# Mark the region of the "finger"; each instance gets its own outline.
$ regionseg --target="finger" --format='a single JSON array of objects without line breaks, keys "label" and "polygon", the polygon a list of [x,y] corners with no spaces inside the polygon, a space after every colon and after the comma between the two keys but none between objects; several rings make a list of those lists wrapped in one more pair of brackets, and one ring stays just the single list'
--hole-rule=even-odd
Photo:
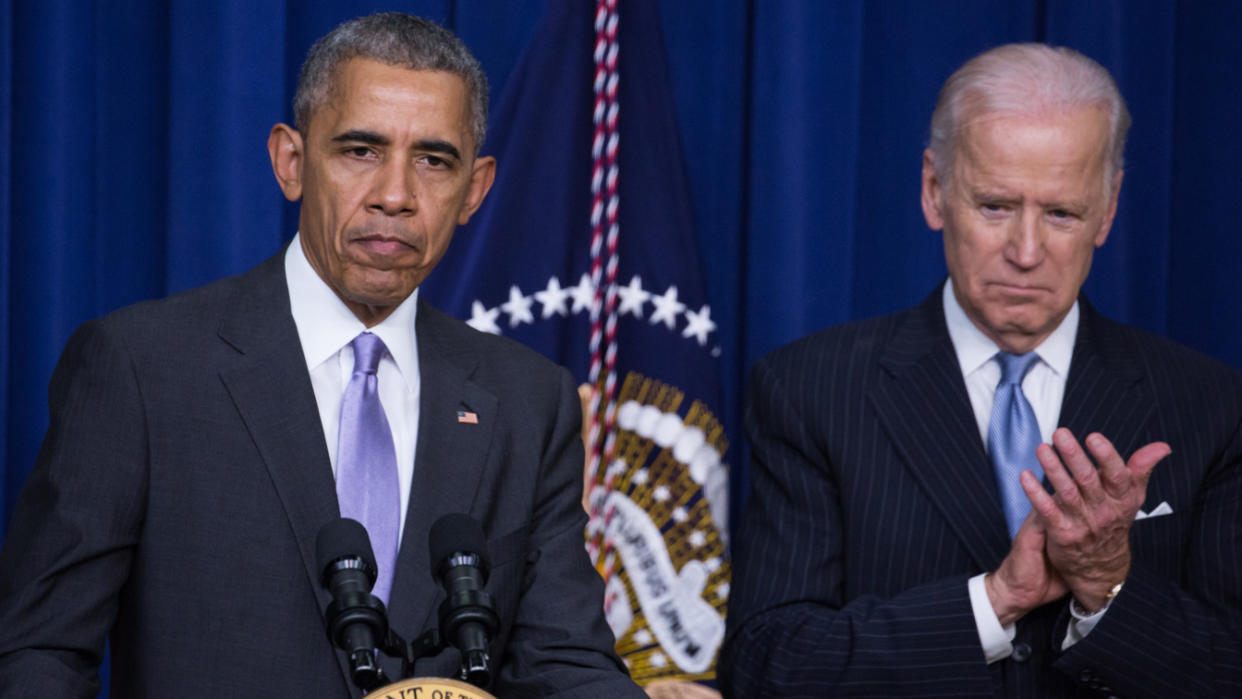
[{"label": "finger", "polygon": [[1165,442],[1154,442],[1141,448],[1132,455],[1127,465],[1131,476],[1138,485],[1145,489],[1149,478],[1152,471],[1157,464],[1171,454],[1171,447]]},{"label": "finger", "polygon": [[1086,447],[1099,466],[1098,473],[1102,487],[1106,494],[1115,499],[1121,499],[1126,495],[1132,483],[1131,474],[1127,468],[1126,464],[1109,440],[1099,433],[1093,433],[1085,439]]},{"label": "finger", "polygon": [[1015,535],[1012,544],[1013,549],[1021,551],[1033,551],[1042,554],[1046,539],[1046,533],[1042,517],[1036,509],[1032,508]]},{"label": "finger", "polygon": [[1053,435],[1053,442],[1061,459],[1072,475],[1084,500],[1088,503],[1093,504],[1103,500],[1105,496],[1094,464],[1070,431],[1065,428],[1058,428]]},{"label": "finger", "polygon": [[1044,471],[1045,476],[1056,492],[1057,497],[1070,509],[1075,510],[1081,509],[1083,502],[1077,483],[1062,464],[1061,460],[1054,448],[1047,444],[1040,444],[1036,451],[1037,457]]},{"label": "finger", "polygon": [[645,688],[646,694],[652,699],[719,699],[721,695],[713,689],[691,682],[676,680],[658,680],[649,684]]},{"label": "finger", "polygon": [[[1019,476],[1021,485],[1032,507],[1032,512],[1022,527],[1038,525],[1040,518],[1049,528],[1058,528],[1066,525],[1068,518],[1058,505],[1052,496],[1048,494],[1032,472],[1024,469]],[[1038,512],[1038,517],[1033,524],[1031,518]],[[1022,534],[1021,528],[1018,535]]]}]

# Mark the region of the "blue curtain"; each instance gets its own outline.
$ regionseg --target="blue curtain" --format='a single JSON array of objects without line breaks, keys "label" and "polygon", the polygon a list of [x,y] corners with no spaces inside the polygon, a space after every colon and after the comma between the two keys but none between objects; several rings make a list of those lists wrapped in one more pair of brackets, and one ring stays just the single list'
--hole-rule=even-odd
[{"label": "blue curtain", "polygon": [[[1115,74],[1135,116],[1118,220],[1086,286],[1101,310],[1242,367],[1242,237],[1235,232],[1235,211],[1242,196],[1242,97],[1236,74],[1242,63],[1242,4],[1145,0],[936,0],[662,0],[660,9],[710,300],[723,342],[725,413],[741,467],[739,418],[746,368],[762,353],[817,328],[904,307],[924,297],[944,273],[939,236],[926,229],[918,205],[919,170],[927,123],[940,83],[964,59],[996,43],[1028,39],[1072,46],[1098,59]],[[454,28],[481,58],[498,95],[544,10],[544,0],[349,1],[197,0],[0,0],[0,391],[4,407],[0,425],[0,533],[34,459],[47,422],[46,386],[59,350],[78,323],[126,304],[177,291],[246,269],[277,250],[296,230],[296,208],[285,203],[272,179],[264,146],[271,123],[287,119],[297,69],[311,41],[345,18],[385,8],[424,14]]]}]

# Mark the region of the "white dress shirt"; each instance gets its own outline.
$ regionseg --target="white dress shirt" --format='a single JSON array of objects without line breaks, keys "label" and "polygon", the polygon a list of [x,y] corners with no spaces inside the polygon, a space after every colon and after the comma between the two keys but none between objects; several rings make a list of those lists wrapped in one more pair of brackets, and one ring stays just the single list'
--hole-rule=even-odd
[{"label": "white dress shirt", "polygon": [[[355,355],[350,344],[357,335],[368,329],[311,267],[301,246],[299,233],[289,246],[285,256],[285,268],[292,313],[309,372],[334,476],[337,472],[337,453],[340,411],[344,391],[352,375]],[[393,436],[399,483],[401,531],[405,522],[412,480],[419,416],[420,376],[415,328],[418,294],[417,289],[384,320],[368,330],[381,338],[387,348],[377,370],[378,393]]]},{"label": "white dress shirt", "polygon": [[[954,296],[950,279],[944,286],[943,305],[947,328],[962,372],[982,443],[987,449],[987,437],[995,392],[1000,380],[1000,366],[995,356],[1001,349],[967,317]],[[1022,380],[1022,389],[1035,414],[1043,442],[1049,443],[1057,426],[1077,333],[1080,311],[1076,301],[1058,327],[1034,350],[1039,357]],[[984,581],[985,573],[968,580],[968,589],[978,632],[988,663],[1003,659],[1013,652],[1014,624],[1002,626],[988,598]],[[1063,649],[1085,636],[1103,615],[1104,609],[1089,616],[1079,615],[1071,604],[1072,620],[1068,627]]]}]

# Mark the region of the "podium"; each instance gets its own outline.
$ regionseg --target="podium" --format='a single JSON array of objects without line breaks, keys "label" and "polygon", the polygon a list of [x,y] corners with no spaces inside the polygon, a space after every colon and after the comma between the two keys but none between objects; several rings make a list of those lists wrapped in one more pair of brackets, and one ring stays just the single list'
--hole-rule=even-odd
[{"label": "podium", "polygon": [[461,681],[451,679],[434,677],[418,677],[404,680],[376,688],[367,694],[367,699],[497,699],[493,695],[479,688]]}]

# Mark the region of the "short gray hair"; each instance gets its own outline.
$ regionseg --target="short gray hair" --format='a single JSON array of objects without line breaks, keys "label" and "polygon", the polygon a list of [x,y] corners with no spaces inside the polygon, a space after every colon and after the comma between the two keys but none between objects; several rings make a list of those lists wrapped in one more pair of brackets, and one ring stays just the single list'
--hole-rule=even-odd
[{"label": "short gray hair", "polygon": [[304,134],[314,112],[326,102],[334,86],[340,66],[352,58],[363,58],[414,70],[444,71],[457,76],[465,83],[469,95],[470,123],[476,155],[481,147],[486,134],[488,99],[487,79],[479,63],[462,41],[451,32],[432,21],[403,13],[390,12],[369,15],[345,22],[317,41],[310,49],[301,70],[293,104],[295,127]]},{"label": "short gray hair", "polygon": [[958,134],[966,119],[990,113],[1036,114],[1088,107],[1102,107],[1107,110],[1109,121],[1108,165],[1104,190],[1109,191],[1115,174],[1124,168],[1124,149],[1131,118],[1124,100],[1109,72],[1093,59],[1071,49],[1034,43],[1000,45],[975,57],[952,74],[942,88],[932,116],[928,148],[932,151],[936,177],[944,184],[950,181]]}]

